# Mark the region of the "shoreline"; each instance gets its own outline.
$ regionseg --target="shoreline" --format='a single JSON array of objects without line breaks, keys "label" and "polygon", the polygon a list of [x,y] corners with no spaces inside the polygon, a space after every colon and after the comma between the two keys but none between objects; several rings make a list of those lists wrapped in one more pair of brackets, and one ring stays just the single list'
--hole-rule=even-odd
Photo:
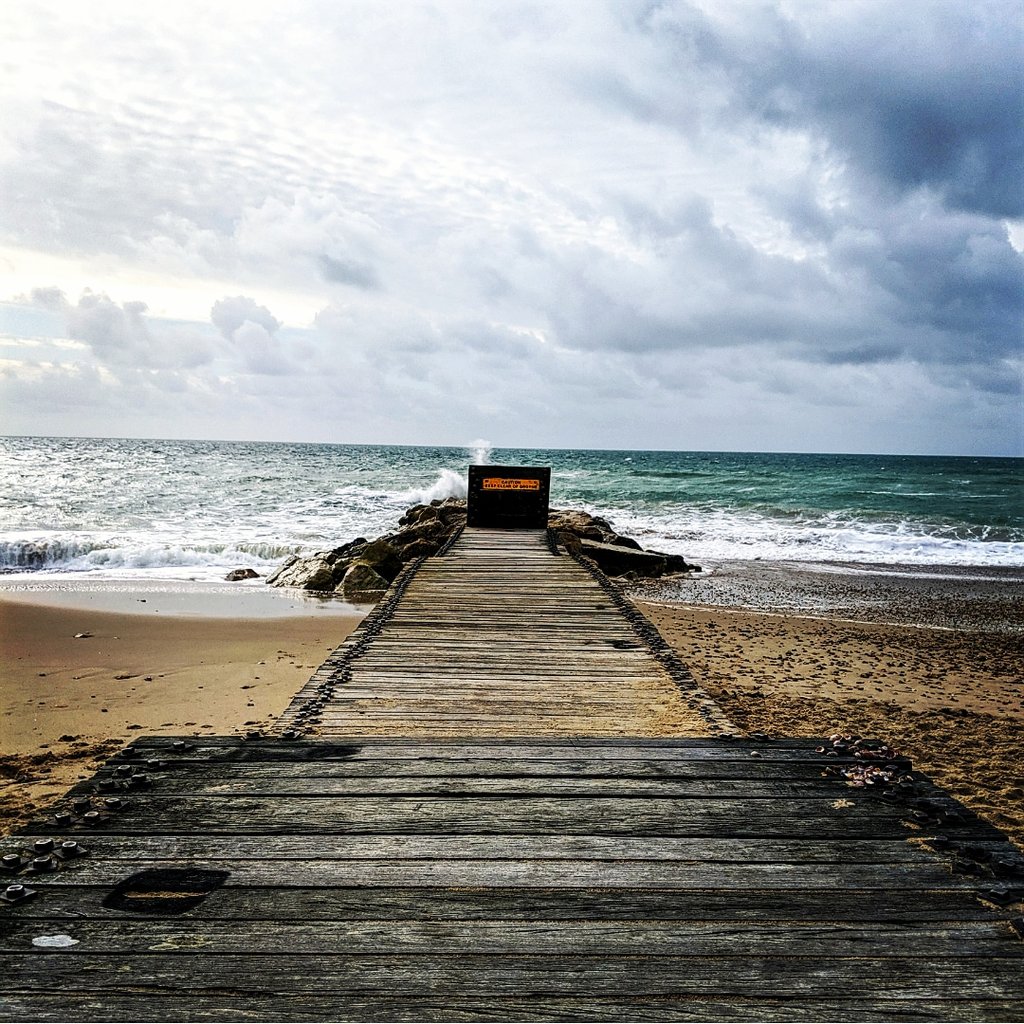
[{"label": "shoreline", "polygon": [[267,586],[262,578],[237,582],[186,580],[171,578],[138,578],[84,577],[38,573],[0,576],[0,602],[27,603],[59,608],[112,613],[212,619],[266,619],[349,616],[363,617],[372,606],[354,605],[333,596]]}]

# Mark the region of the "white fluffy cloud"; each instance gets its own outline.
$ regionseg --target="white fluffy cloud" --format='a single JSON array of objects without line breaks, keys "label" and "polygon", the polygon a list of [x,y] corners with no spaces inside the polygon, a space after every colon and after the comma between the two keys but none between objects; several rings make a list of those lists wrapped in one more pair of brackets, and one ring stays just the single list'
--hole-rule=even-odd
[{"label": "white fluffy cloud", "polygon": [[[11,17],[0,146],[0,190],[16,199],[0,209],[0,343],[8,430],[154,433],[200,435],[429,442],[484,435],[504,444],[1019,452],[1020,414],[1022,258],[1008,231],[1021,222],[1021,22],[1014,2],[923,0],[909,7],[798,2],[533,3],[432,0],[392,7],[354,2],[134,5],[111,0],[97,8],[21,3]],[[68,404],[68,377],[90,373],[94,403]],[[82,344],[71,363],[51,347],[58,337]]]}]

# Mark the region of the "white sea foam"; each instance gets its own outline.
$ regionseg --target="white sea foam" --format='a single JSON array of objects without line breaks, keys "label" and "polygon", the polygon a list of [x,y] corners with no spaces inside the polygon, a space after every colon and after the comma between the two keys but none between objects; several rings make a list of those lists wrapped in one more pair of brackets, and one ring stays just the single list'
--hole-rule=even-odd
[{"label": "white sea foam", "polygon": [[813,520],[803,516],[787,520],[749,513],[703,509],[663,511],[655,514],[589,506],[587,510],[611,520],[618,531],[634,536],[646,547],[685,555],[696,560],[741,560],[854,562],[917,565],[981,565],[1018,567],[1024,564],[1024,543],[965,539],[924,532],[908,522],[891,523],[853,522],[834,512]]},{"label": "white sea foam", "polygon": [[467,498],[467,483],[465,473],[450,469],[444,468],[438,471],[438,475],[433,483],[421,488],[411,488],[398,495],[399,500],[411,504],[425,504],[435,500],[442,500],[446,498]]}]

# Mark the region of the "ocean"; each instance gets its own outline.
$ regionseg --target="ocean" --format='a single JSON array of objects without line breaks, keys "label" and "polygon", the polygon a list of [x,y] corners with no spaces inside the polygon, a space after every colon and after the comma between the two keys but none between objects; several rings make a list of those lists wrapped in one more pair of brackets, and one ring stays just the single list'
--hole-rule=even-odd
[{"label": "ocean", "polygon": [[707,566],[726,559],[910,566],[929,573],[948,567],[1024,568],[1024,460],[1000,458],[641,451],[494,449],[483,440],[467,448],[31,437],[0,437],[0,572],[94,579],[220,580],[228,569],[248,566],[264,574],[288,556],[333,547],[356,536],[375,536],[393,529],[409,504],[465,494],[466,467],[472,462],[552,466],[552,506],[582,508],[610,519],[618,531],[634,536],[646,547],[678,553]]}]

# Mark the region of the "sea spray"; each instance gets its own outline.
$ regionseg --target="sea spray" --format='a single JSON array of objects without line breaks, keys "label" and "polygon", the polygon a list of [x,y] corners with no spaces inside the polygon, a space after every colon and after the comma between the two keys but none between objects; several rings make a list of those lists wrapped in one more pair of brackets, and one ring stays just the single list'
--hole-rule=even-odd
[{"label": "sea spray", "polygon": [[489,464],[494,450],[491,442],[484,439],[478,439],[473,441],[467,446],[470,452],[470,464],[477,465],[485,465]]},{"label": "sea spray", "polygon": [[459,498],[465,498],[467,494],[467,485],[465,473],[446,468],[442,468],[438,473],[436,480],[430,485],[420,488],[411,488],[401,494],[401,498],[409,504],[425,504],[435,500],[443,500],[450,497]]}]

